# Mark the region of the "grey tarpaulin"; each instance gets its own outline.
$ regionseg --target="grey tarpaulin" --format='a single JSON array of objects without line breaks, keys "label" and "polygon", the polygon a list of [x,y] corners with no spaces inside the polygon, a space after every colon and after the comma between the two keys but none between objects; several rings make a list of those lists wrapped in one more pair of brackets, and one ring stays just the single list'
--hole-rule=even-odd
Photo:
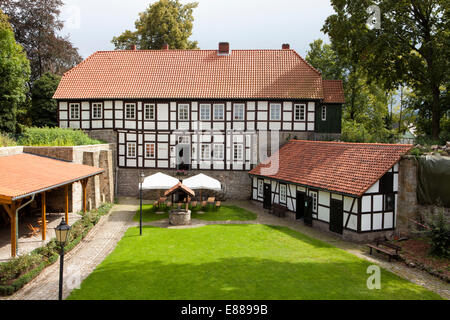
[{"label": "grey tarpaulin", "polygon": [[447,157],[427,156],[418,158],[418,173],[417,198],[419,203],[425,205],[438,205],[446,207],[450,207],[450,158]]}]

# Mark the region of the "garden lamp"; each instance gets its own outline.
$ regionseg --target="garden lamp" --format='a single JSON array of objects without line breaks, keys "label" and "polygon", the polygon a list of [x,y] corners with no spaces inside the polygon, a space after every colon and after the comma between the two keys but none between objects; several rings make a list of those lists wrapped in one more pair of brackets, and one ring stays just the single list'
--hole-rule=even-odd
[{"label": "garden lamp", "polygon": [[59,225],[55,228],[56,238],[61,248],[60,255],[60,268],[59,289],[59,300],[62,300],[63,286],[63,275],[64,253],[64,247],[68,239],[68,237],[71,227],[67,224],[66,223],[64,218],[63,217]]}]

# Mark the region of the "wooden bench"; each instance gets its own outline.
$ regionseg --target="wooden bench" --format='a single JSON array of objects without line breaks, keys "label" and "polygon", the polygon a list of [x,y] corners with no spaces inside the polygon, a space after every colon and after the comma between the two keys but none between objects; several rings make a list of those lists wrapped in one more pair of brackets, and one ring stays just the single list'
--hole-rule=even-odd
[{"label": "wooden bench", "polygon": [[[390,262],[392,258],[398,258],[398,251],[402,249],[401,248],[392,244],[385,242],[377,242],[376,245],[371,244],[367,244],[367,245],[370,249],[370,255],[372,255],[372,250],[376,250],[376,251],[387,255],[389,259],[389,263]],[[383,246],[387,247],[385,248],[381,247]]]},{"label": "wooden bench", "polygon": [[279,204],[272,204],[272,214],[279,217],[285,217],[286,211],[287,211],[287,207],[283,206]]}]

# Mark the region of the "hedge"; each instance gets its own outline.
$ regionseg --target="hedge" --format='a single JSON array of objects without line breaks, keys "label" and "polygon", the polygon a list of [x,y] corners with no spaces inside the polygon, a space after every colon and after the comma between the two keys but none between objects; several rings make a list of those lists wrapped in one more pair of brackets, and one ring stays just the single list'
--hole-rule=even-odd
[{"label": "hedge", "polygon": [[[19,257],[7,262],[0,263],[0,296],[5,296],[13,294],[37,276],[43,269],[57,261],[60,249],[55,239],[53,239],[45,245],[34,250],[26,255]],[[98,222],[102,216],[110,212],[114,204],[106,203],[101,205],[98,209],[82,214],[82,218],[72,225],[68,243],[65,247],[65,252],[69,252],[85,238],[88,233]],[[32,261],[37,258],[43,262],[30,265],[25,273],[21,274],[22,268],[26,268],[27,260]],[[19,274],[18,278],[11,277],[11,274]],[[12,281],[9,285],[5,283]]]}]

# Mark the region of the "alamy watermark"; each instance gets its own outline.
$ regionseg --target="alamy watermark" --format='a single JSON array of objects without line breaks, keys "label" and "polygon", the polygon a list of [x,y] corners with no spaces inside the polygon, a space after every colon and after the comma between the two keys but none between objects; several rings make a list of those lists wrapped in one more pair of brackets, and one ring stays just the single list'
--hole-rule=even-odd
[{"label": "alamy watermark", "polygon": [[366,273],[371,275],[367,278],[367,281],[366,283],[369,290],[373,290],[375,289],[380,290],[381,288],[381,271],[379,266],[375,265],[370,265],[367,269]]},{"label": "alamy watermark", "polygon": [[369,29],[373,30],[374,29],[381,29],[381,12],[380,8],[376,5],[372,5],[367,8],[366,12],[370,15],[366,22],[367,25]]}]

